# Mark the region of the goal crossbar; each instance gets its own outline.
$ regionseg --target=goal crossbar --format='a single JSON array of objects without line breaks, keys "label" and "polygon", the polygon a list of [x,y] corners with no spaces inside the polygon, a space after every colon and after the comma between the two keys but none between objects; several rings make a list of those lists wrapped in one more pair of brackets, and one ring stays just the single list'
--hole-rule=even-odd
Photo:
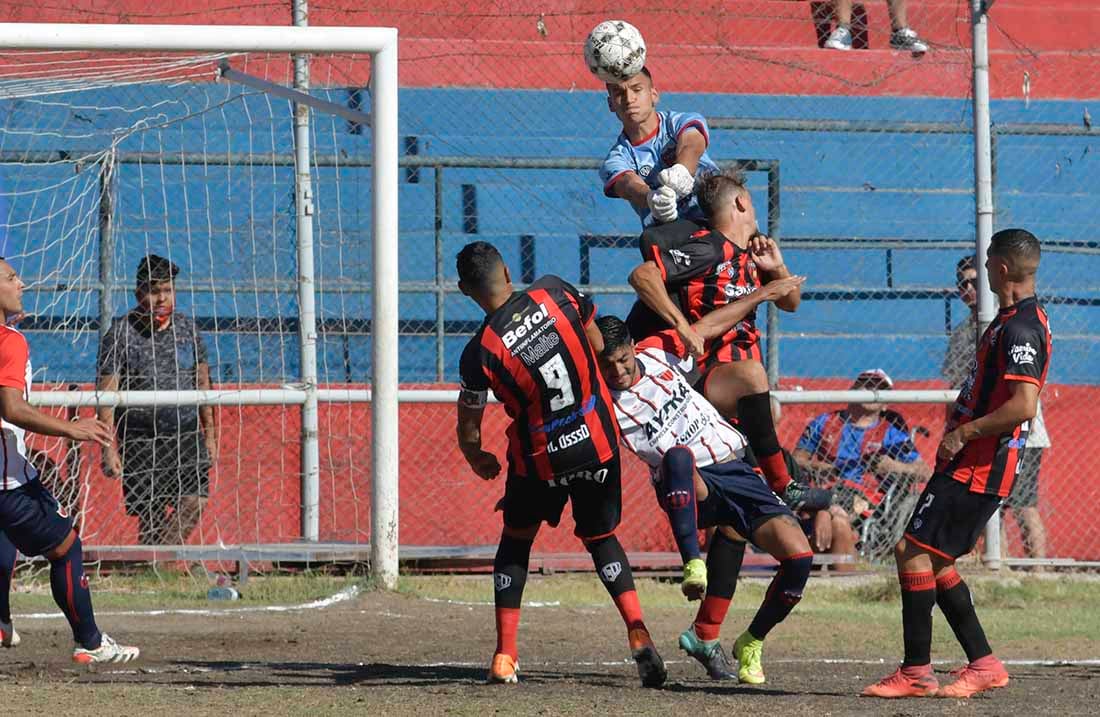
[{"label": "goal crossbar", "polygon": [[306,27],[199,25],[126,25],[59,23],[0,23],[0,48],[23,50],[116,51],[231,52],[323,53],[379,53],[391,49],[396,52],[397,29],[374,27]]}]

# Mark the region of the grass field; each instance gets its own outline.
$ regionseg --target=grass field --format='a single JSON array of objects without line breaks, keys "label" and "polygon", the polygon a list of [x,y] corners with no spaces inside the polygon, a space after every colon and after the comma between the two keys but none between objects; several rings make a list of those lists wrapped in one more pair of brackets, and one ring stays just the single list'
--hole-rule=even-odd
[{"label": "grass field", "polygon": [[[700,668],[676,649],[675,639],[695,614],[673,582],[644,577],[637,582],[647,620],[670,669],[669,683],[660,691],[641,690],[628,657],[621,623],[598,581],[589,573],[530,578],[520,640],[522,684],[508,687],[481,685],[494,642],[491,581],[488,576],[405,576],[396,592],[378,591],[362,578],[323,576],[261,577],[248,581],[238,602],[206,602],[206,578],[150,574],[96,579],[93,585],[101,628],[143,647],[143,660],[132,665],[79,670],[68,661],[69,631],[54,609],[46,583],[22,581],[13,599],[13,614],[25,644],[0,654],[0,700],[9,714],[149,714],[158,709],[195,714],[506,714],[701,713],[767,709],[788,714],[1004,714],[1033,708],[1056,714],[1089,714],[1100,695],[1099,579],[1056,574],[969,577],[978,608],[999,656],[1010,661],[1014,679],[1008,688],[964,702],[925,700],[885,703],[855,697],[860,687],[892,670],[900,652],[900,609],[896,583],[888,574],[813,580],[793,616],[770,636],[765,653],[768,683],[760,688],[709,682]],[[722,636],[728,644],[749,621],[768,583],[764,578],[742,579]],[[962,655],[942,618],[937,617],[934,655],[942,671],[961,664]]]}]

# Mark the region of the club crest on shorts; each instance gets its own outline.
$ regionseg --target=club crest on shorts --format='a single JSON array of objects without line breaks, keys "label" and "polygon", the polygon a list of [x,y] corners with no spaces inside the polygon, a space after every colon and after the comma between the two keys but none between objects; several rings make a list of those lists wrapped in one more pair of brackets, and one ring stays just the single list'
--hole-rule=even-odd
[{"label": "club crest on shorts", "polygon": [[512,582],[511,576],[501,573],[494,573],[494,580],[495,590],[498,592],[505,590],[511,586]]},{"label": "club crest on shorts", "polygon": [[622,566],[620,561],[616,561],[605,565],[601,569],[601,574],[605,582],[613,583],[622,572]]}]

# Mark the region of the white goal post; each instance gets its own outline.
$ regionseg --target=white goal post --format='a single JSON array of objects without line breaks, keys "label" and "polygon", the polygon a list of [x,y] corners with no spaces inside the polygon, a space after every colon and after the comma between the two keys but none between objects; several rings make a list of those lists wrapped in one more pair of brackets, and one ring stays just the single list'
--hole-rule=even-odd
[{"label": "white goal post", "polygon": [[[0,50],[130,52],[264,52],[303,55],[314,53],[367,53],[371,54],[372,212],[372,399],[371,412],[372,433],[371,570],[382,585],[394,587],[398,571],[398,254],[398,93],[397,32],[396,28],[160,25],[16,24],[0,24]],[[313,304],[314,283],[311,233],[306,233],[298,247],[300,314],[299,342],[302,361],[302,386],[285,393],[278,391],[212,391],[188,397],[195,403],[222,402],[239,405],[274,400],[302,405],[303,538],[316,541],[317,533],[319,459],[318,446],[317,324]],[[298,167],[296,199],[299,204],[311,202],[309,191],[309,166]],[[299,211],[299,228],[310,221],[309,212]],[[173,393],[169,402],[178,404],[185,398],[183,393]],[[106,405],[104,394],[92,398],[93,405]],[[135,403],[164,399],[134,396]],[[50,402],[46,395],[36,397],[41,405]]]}]

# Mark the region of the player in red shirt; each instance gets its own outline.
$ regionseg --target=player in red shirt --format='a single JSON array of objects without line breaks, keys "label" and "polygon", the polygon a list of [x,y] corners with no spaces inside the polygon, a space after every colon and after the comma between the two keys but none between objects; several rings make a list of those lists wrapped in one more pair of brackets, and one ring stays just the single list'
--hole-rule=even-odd
[{"label": "player in red shirt", "polygon": [[472,242],[457,254],[459,289],[483,308],[487,319],[463,351],[460,367],[462,386],[457,407],[459,448],[475,473],[484,480],[494,480],[502,469],[495,455],[482,449],[481,424],[489,390],[503,403],[511,422],[508,428],[508,469],[504,495],[496,507],[503,511],[504,526],[494,563],[495,604],[498,640],[489,675],[489,682],[517,682],[517,630],[531,547],[542,522],[557,526],[566,502],[571,503],[578,536],[592,556],[597,572],[620,612],[643,686],[658,687],[666,680],[666,670],[646,628],[627,557],[614,532],[621,518],[621,479],[618,447],[619,431],[610,394],[596,363],[604,342],[594,323],[595,307],[590,299],[560,278],[546,275],[524,290],[516,291],[499,252],[487,242]]},{"label": "player in red shirt", "polygon": [[[79,441],[94,441],[105,447],[111,445],[114,437],[106,424],[94,418],[84,418],[70,422],[36,410],[29,402],[32,375],[27,341],[21,333],[7,324],[22,312],[23,282],[9,263],[0,257],[0,308],[4,322],[0,327],[0,423],[3,428],[0,476],[0,530],[23,555],[46,557],[50,564],[50,582],[54,600],[70,624],[75,644],[71,659],[78,663],[125,662],[138,658],[139,648],[120,645],[97,628],[87,579],[83,567],[82,544],[73,526],[73,521],[39,479],[38,472],[29,460],[25,437],[27,431]],[[8,613],[8,623],[0,625],[5,648],[18,644]]]},{"label": "player in red shirt", "polygon": [[[903,537],[895,549],[902,599],[905,659],[896,672],[863,690],[865,695],[881,697],[938,696],[960,698],[1009,684],[1009,676],[1003,664],[994,656],[976,614],[969,590],[955,569],[955,560],[972,549],[981,531],[1011,489],[1020,453],[1026,442],[1029,421],[1036,416],[1039,393],[1046,381],[1052,346],[1046,315],[1035,295],[1035,279],[1041,256],[1040,242],[1030,233],[1021,229],[1006,229],[993,235],[985,265],[990,288],[998,297],[1001,309],[980,338],[973,367],[958,396],[939,447],[935,471],[920,498]],[[932,606],[938,605],[969,659],[955,681],[941,689],[931,669]]]},{"label": "player in red shirt", "polygon": [[[702,180],[696,193],[710,228],[701,230],[692,222],[682,221],[650,228],[643,233],[641,245],[644,261],[629,277],[641,300],[677,331],[693,355],[700,358],[703,375],[697,387],[727,420],[735,420],[747,437],[754,456],[773,490],[782,497],[791,481],[774,429],[767,373],[762,365],[755,311],[723,335],[704,343],[689,325],[725,304],[756,290],[768,282],[790,276],[777,243],[759,233],[751,198],[741,174],[716,174]],[[781,310],[794,311],[799,306],[802,292],[798,288],[774,302]]]}]

